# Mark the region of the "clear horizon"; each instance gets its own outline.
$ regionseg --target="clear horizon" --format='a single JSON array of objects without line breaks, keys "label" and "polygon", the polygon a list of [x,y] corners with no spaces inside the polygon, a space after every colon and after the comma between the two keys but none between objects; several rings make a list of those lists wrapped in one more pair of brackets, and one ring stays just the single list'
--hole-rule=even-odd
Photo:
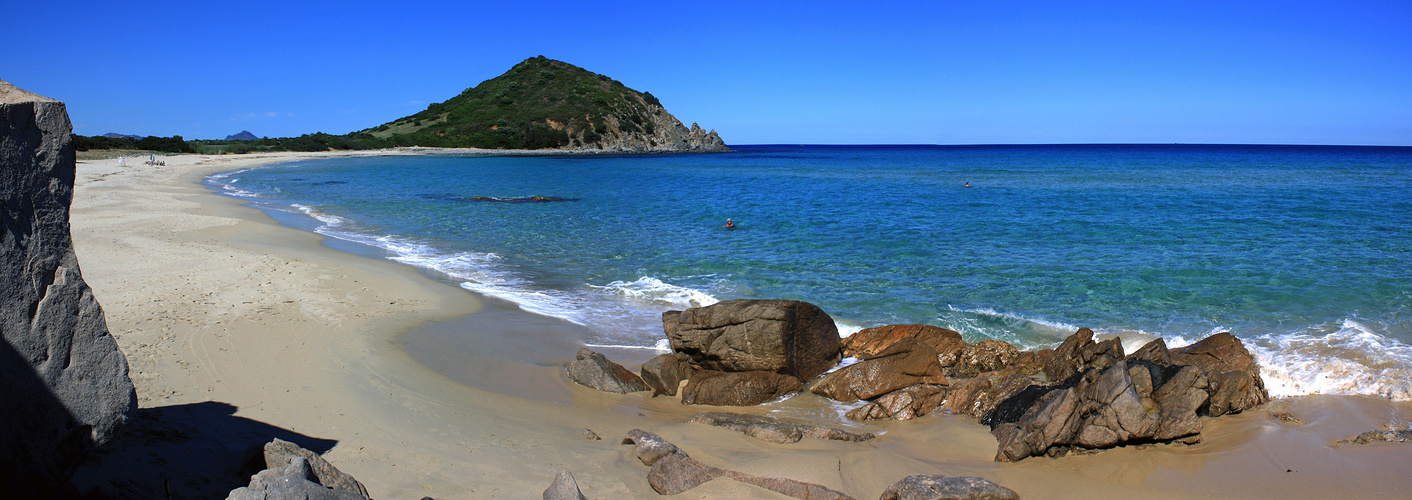
[{"label": "clear horizon", "polygon": [[543,54],[616,79],[635,90],[653,93],[679,120],[717,130],[728,144],[922,144],[955,145],[1058,144],[1239,144],[1412,146],[1412,3],[1364,2],[1333,6],[1309,2],[1283,3],[1132,5],[1117,2],[964,4],[900,3],[878,6],[732,3],[703,6],[668,6],[627,2],[586,5],[566,3],[414,5],[394,8],[370,3],[121,4],[61,1],[7,6],[11,18],[65,21],[18,23],[3,35],[10,47],[42,47],[42,51],[15,50],[0,62],[0,77],[23,89],[66,102],[77,134],[112,133],[218,139],[247,130],[262,137],[349,133],[409,115],[502,73],[523,59]]}]

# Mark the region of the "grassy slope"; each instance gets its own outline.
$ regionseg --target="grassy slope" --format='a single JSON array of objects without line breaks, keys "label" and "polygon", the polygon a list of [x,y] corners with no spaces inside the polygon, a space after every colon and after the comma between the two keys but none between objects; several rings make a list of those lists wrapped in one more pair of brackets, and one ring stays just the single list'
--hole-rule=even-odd
[{"label": "grassy slope", "polygon": [[465,91],[447,101],[430,105],[427,110],[361,132],[402,144],[442,147],[518,148],[528,149],[549,148],[571,145],[593,145],[611,129],[625,133],[654,132],[649,113],[660,113],[660,104],[652,95],[637,92],[612,79],[563,62],[539,56],[525,60],[503,74]]}]

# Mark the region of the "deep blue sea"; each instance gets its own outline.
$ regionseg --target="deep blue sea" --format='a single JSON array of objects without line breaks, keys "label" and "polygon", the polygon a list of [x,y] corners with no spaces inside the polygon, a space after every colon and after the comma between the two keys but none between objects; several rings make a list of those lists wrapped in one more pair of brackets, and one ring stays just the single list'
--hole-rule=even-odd
[{"label": "deep blue sea", "polygon": [[[505,157],[397,156],[305,161],[211,176],[208,184],[271,210],[299,212],[319,220],[317,233],[385,249],[389,259],[446,273],[468,290],[513,301],[526,310],[586,325],[592,345],[661,346],[660,312],[735,298],[786,298],[815,302],[836,319],[844,335],[863,327],[894,323],[925,323],[959,330],[970,339],[996,338],[1027,348],[1051,347],[1081,326],[1123,337],[1130,350],[1158,335],[1179,346],[1218,331],[1232,331],[1258,354],[1272,395],[1367,394],[1412,400],[1412,148],[1164,145],[1058,145],[1054,146],[737,146],[735,153],[682,155]],[[485,201],[533,196],[565,198],[554,202]]]}]

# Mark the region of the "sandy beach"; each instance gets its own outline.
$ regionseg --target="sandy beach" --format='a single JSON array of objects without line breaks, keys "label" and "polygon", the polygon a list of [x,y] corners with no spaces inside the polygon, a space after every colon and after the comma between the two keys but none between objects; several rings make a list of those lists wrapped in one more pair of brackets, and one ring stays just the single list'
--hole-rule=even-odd
[{"label": "sandy beach", "polygon": [[[1412,420],[1412,404],[1369,397],[1310,396],[1279,400],[1236,416],[1205,420],[1202,444],[1135,447],[1057,459],[1035,458],[1013,464],[993,462],[996,443],[986,428],[963,416],[934,415],[907,422],[850,423],[831,404],[809,392],[774,405],[728,410],[841,425],[882,434],[868,443],[806,440],[790,445],[772,444],[719,428],[682,423],[688,415],[720,408],[685,406],[674,398],[608,394],[573,385],[558,366],[578,349],[572,324],[524,312],[500,300],[480,297],[407,266],[326,246],[318,234],[287,227],[238,199],[217,195],[199,183],[210,174],[280,162],[332,156],[410,154],[406,151],[164,156],[165,166],[144,165],[141,158],[80,160],[71,220],[74,242],[82,268],[128,361],[148,427],[213,408],[229,409],[232,434],[267,428],[327,445],[326,459],[365,484],[374,498],[536,498],[560,471],[571,471],[589,499],[657,498],[645,479],[647,470],[620,441],[634,427],[659,434],[707,465],[816,483],[862,499],[875,498],[889,485],[911,474],[977,475],[1013,489],[1025,498],[1231,498],[1392,498],[1412,496],[1412,443],[1332,446],[1335,441]],[[242,485],[203,482],[179,472],[203,467],[178,458],[112,454],[104,462],[128,459],[170,472],[173,491],[205,494]],[[681,498],[786,498],[752,486],[721,479],[682,494]],[[646,359],[644,352],[605,352],[632,369]],[[87,475],[93,485],[120,472],[112,466]],[[1293,424],[1272,418],[1272,410],[1291,413],[1305,423]],[[439,348],[449,342],[463,343],[470,356]],[[239,461],[235,448],[222,460]],[[603,439],[586,439],[585,428]]]}]

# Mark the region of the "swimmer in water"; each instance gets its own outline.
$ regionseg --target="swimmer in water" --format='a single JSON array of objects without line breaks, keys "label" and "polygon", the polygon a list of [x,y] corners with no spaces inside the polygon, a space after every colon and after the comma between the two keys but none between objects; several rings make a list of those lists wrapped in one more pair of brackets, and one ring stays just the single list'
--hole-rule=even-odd
[{"label": "swimmer in water", "polygon": [[964,186],[964,187],[968,188],[971,187],[970,183],[967,181]]},{"label": "swimmer in water", "polygon": [[727,228],[731,228],[731,229],[735,228],[735,226],[730,218],[728,218],[726,224],[721,227]]}]

